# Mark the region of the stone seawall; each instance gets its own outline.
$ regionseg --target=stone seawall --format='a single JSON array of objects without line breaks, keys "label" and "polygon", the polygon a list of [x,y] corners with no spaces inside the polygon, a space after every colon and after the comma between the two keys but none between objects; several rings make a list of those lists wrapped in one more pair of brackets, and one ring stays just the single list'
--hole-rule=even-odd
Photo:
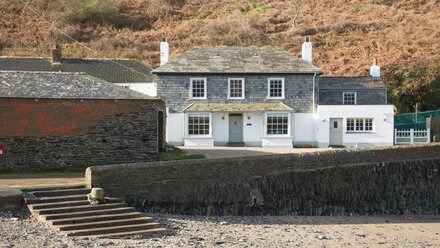
[{"label": "stone seawall", "polygon": [[246,215],[250,214],[339,215],[352,213],[365,214],[400,214],[404,212],[423,214],[438,214],[440,205],[440,145],[383,148],[381,149],[339,150],[299,155],[277,155],[223,159],[176,161],[90,167],[86,172],[86,181],[89,187],[103,187],[109,195],[123,197],[129,202],[147,211],[185,214]]}]

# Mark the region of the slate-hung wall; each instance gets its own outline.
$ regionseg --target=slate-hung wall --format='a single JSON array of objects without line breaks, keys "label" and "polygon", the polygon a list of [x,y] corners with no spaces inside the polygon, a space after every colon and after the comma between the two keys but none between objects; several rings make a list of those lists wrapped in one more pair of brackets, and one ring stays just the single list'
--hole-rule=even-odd
[{"label": "slate-hung wall", "polygon": [[0,168],[33,168],[52,167],[68,165],[91,165],[127,162],[152,161],[157,160],[158,152],[158,111],[165,111],[165,106],[162,100],[95,100],[63,99],[46,99],[0,98],[0,142],[5,148],[5,152],[0,158]]},{"label": "slate-hung wall", "polygon": [[[158,89],[158,94],[165,98],[167,105],[170,109],[170,112],[180,112],[191,103],[250,103],[273,102],[282,102],[292,108],[297,112],[303,113],[312,112],[313,74],[260,74],[256,75],[250,74],[195,74],[189,75],[177,74],[158,74],[159,80],[160,81],[157,85]],[[268,91],[268,78],[284,78],[285,82],[285,99],[267,99]],[[207,99],[190,99],[190,78],[207,78]],[[245,78],[245,99],[228,99],[228,78]],[[318,90],[315,91],[316,105],[318,102]],[[316,79],[314,88],[318,89],[318,80]]]},{"label": "slate-hung wall", "polygon": [[382,105],[387,103],[387,94],[386,89],[338,89],[330,90],[332,89],[320,89],[319,94],[319,104],[324,105],[343,105],[343,92],[356,92],[356,105]]}]

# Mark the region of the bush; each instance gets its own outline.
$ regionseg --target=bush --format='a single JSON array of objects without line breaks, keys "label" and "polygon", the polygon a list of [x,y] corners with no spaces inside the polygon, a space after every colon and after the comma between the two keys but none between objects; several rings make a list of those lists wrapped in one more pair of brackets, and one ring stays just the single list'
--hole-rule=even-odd
[{"label": "bush", "polygon": [[120,19],[120,4],[115,0],[80,0],[72,1],[68,0],[66,4],[66,17],[68,22],[75,24],[109,24],[114,26],[118,26]]},{"label": "bush", "polygon": [[226,17],[220,17],[216,19],[210,20],[201,30],[204,34],[211,46],[212,45],[241,46],[244,45],[254,45],[260,43],[263,38],[262,33],[258,30],[251,26],[246,17],[239,11],[236,11]]}]

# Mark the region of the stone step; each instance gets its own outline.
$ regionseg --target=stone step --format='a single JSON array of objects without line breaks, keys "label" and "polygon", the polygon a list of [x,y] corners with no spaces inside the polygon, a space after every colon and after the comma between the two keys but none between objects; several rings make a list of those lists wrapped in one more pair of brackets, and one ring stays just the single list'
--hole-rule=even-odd
[{"label": "stone step", "polygon": [[117,220],[133,218],[141,217],[142,215],[141,213],[137,212],[131,212],[129,213],[113,214],[105,215],[89,216],[73,218],[62,219],[52,220],[50,221],[52,225],[56,226],[59,225],[63,225],[76,224],[93,222],[106,221]]},{"label": "stone step", "polygon": [[77,195],[60,196],[50,197],[41,197],[31,198],[33,199],[27,198],[25,200],[27,205],[28,204],[33,204],[52,203],[59,202],[72,201],[83,200],[87,200],[87,195],[85,194],[81,194]]},{"label": "stone step", "polygon": [[160,228],[160,224],[152,222],[153,223],[146,223],[129,225],[115,226],[108,227],[94,228],[89,229],[81,230],[70,231],[66,232],[67,236],[89,236],[107,234],[122,232],[126,232],[144,230]]},{"label": "stone step", "polygon": [[134,212],[136,211],[134,208],[130,207],[123,207],[119,208],[116,208],[99,210],[85,211],[75,212],[65,213],[55,214],[45,215],[41,215],[42,220],[49,220],[64,219],[81,217],[90,216],[106,215],[113,214],[117,214]]},{"label": "stone step", "polygon": [[79,206],[67,207],[63,207],[47,209],[37,210],[33,210],[36,214],[43,215],[58,214],[76,212],[83,212],[99,210],[105,209],[109,209],[123,207],[127,206],[127,204],[125,203],[107,203],[109,204],[89,205]]},{"label": "stone step", "polygon": [[136,224],[149,223],[153,222],[153,219],[150,217],[142,217],[138,218],[131,218],[118,220],[100,221],[86,223],[72,224],[68,225],[56,226],[56,228],[60,231],[67,231],[76,230],[91,229],[105,227],[113,227],[127,225],[132,225]]},{"label": "stone step", "polygon": [[[50,209],[64,207],[90,205],[90,203],[86,198],[86,200],[66,201],[63,202],[49,203],[29,204],[28,206],[30,210],[35,210]],[[117,198],[106,198],[105,204],[106,203],[117,203],[121,201]]]},{"label": "stone step", "polygon": [[74,188],[70,189],[50,190],[40,191],[36,191],[28,192],[34,195],[36,197],[50,197],[61,196],[74,195],[78,195],[83,194],[81,195],[86,195],[90,193],[90,189],[82,188]]},{"label": "stone step", "polygon": [[136,235],[142,235],[146,234],[151,235],[161,233],[166,231],[166,229],[164,228],[156,228],[152,229],[144,230],[125,232],[121,232],[109,234],[95,235],[90,237],[99,238],[119,238],[131,236]]}]

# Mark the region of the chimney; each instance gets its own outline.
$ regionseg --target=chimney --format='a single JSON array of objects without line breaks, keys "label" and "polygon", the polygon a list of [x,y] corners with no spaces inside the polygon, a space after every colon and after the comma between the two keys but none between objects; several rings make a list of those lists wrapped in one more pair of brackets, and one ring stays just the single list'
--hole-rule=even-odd
[{"label": "chimney", "polygon": [[373,64],[370,68],[370,74],[373,79],[380,79],[380,71],[381,69],[377,62],[377,58],[375,58],[374,57]]},{"label": "chimney", "polygon": [[167,63],[169,59],[169,45],[165,36],[160,43],[160,64],[161,66]]},{"label": "chimney", "polygon": [[62,56],[62,49],[60,44],[58,43],[56,43],[54,48],[52,50],[52,64],[61,64]]},{"label": "chimney", "polygon": [[303,44],[302,45],[302,57],[303,61],[310,63],[312,63],[312,43],[310,39],[310,36],[306,36]]}]

